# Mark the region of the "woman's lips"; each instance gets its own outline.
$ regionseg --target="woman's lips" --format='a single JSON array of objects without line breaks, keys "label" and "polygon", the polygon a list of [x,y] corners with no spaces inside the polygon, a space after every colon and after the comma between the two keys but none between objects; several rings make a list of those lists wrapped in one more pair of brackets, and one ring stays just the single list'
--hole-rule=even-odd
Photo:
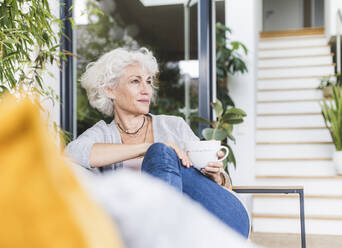
[{"label": "woman's lips", "polygon": [[138,100],[138,102],[145,103],[150,103],[150,101],[148,100]]}]

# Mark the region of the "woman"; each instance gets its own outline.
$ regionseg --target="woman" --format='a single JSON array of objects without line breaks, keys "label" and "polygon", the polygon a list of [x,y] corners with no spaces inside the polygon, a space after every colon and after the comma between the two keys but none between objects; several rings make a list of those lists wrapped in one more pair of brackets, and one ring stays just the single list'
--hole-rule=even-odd
[{"label": "woman", "polygon": [[[222,171],[222,162],[213,162],[200,172],[192,167],[192,163],[184,150],[184,141],[199,140],[182,118],[173,116],[149,114],[149,107],[154,91],[154,80],[159,68],[155,58],[150,51],[144,48],[137,51],[130,51],[119,48],[105,54],[97,61],[90,64],[81,79],[81,84],[86,90],[90,104],[104,114],[114,117],[113,121],[107,125],[104,121],[100,121],[87,130],[67,146],[66,152],[79,164],[95,172],[103,172],[115,170],[122,167],[140,170],[164,181],[194,199],[229,226],[247,238],[249,231],[249,220],[247,212],[241,203],[232,193],[220,186],[227,186],[226,176]],[[218,152],[218,157],[223,156],[222,152]]]}]

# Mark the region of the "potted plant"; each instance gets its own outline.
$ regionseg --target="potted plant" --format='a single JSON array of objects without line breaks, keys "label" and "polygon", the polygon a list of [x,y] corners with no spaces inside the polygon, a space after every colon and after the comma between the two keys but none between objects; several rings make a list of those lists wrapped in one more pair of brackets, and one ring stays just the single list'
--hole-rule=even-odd
[{"label": "potted plant", "polygon": [[341,74],[337,74],[335,75],[324,77],[322,78],[319,86],[318,89],[321,89],[323,93],[324,98],[329,99],[333,97],[333,93],[332,88],[334,85],[341,86],[342,86],[342,76]]},{"label": "potted plant", "polygon": [[224,110],[223,106],[220,100],[215,101],[217,102],[210,103],[217,117],[215,121],[209,121],[203,118],[197,116],[192,118],[193,120],[207,124],[211,127],[203,129],[202,133],[204,140],[217,140],[221,141],[221,144],[227,147],[229,151],[229,154],[227,158],[223,160],[224,169],[230,177],[230,175],[228,167],[228,163],[232,163],[235,169],[236,167],[236,160],[233,152],[227,141],[230,140],[235,143],[235,139],[232,134],[234,125],[239,124],[243,122],[243,118],[246,117],[246,113],[241,109],[233,107]]},{"label": "potted plant", "polygon": [[336,149],[333,155],[333,161],[335,165],[336,170],[338,174],[342,174],[342,86],[332,86],[333,98],[332,100],[326,100],[321,104],[322,114],[324,118],[325,124],[329,131]]},{"label": "potted plant", "polygon": [[229,75],[235,75],[237,72],[242,74],[248,71],[246,64],[242,57],[242,53],[243,54],[247,55],[248,51],[245,45],[238,41],[232,41],[229,36],[232,33],[230,29],[221,23],[217,22],[216,25],[216,61],[217,83],[217,98],[221,100],[224,110],[228,106],[235,106],[233,101],[229,94],[229,89],[227,88],[228,78]]}]

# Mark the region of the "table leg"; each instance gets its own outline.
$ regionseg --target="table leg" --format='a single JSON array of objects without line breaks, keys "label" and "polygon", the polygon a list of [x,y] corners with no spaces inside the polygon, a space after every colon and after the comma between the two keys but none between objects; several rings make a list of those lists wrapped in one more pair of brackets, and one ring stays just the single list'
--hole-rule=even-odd
[{"label": "table leg", "polygon": [[306,242],[305,227],[305,223],[304,206],[304,192],[302,188],[299,192],[300,208],[300,215],[301,233],[301,247],[304,248],[306,247]]}]

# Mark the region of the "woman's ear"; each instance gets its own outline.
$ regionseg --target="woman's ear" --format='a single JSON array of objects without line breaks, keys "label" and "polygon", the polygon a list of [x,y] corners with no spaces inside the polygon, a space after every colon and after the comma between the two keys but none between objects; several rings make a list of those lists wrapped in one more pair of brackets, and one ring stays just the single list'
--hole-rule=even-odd
[{"label": "woman's ear", "polygon": [[108,98],[113,99],[115,99],[115,95],[116,93],[114,87],[105,86],[104,89],[105,92]]}]

